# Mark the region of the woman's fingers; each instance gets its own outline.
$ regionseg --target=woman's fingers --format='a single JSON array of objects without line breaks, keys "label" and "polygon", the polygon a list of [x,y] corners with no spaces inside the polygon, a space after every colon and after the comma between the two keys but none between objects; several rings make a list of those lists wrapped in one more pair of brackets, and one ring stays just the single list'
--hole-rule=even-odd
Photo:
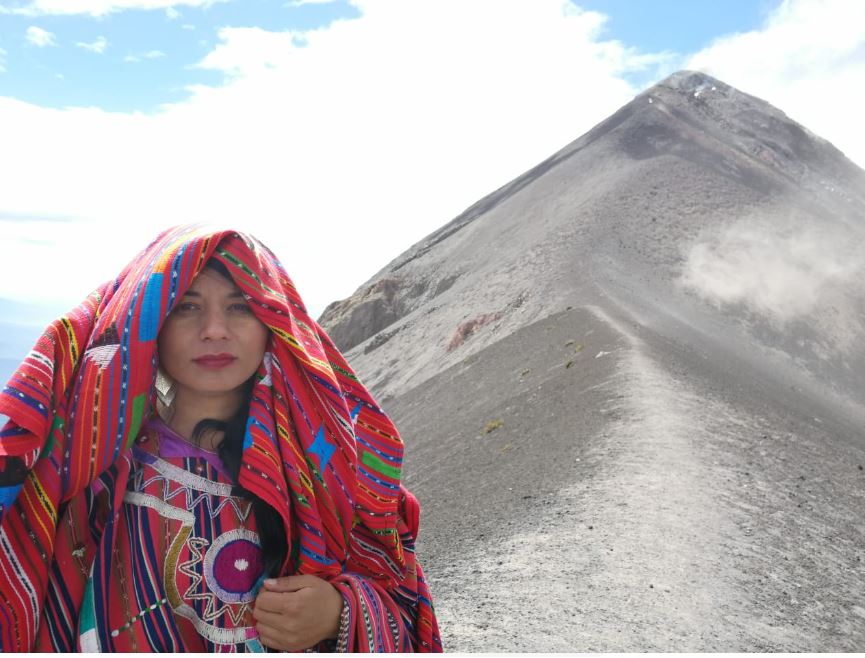
[{"label": "woman's fingers", "polygon": [[315,587],[321,579],[315,576],[307,575],[295,575],[293,576],[286,576],[275,578],[270,578],[263,581],[263,591],[282,592],[292,592],[307,587]]},{"label": "woman's fingers", "polygon": [[300,650],[313,646],[324,639],[336,637],[343,603],[342,595],[327,581],[313,576],[292,576],[278,579],[266,584],[258,594],[252,611],[263,643],[267,646],[284,650]]},{"label": "woman's fingers", "polygon": [[310,647],[302,645],[302,639],[283,629],[264,624],[258,624],[256,628],[258,632],[261,643],[270,648],[282,651],[301,651]]},{"label": "woman's fingers", "polygon": [[254,608],[252,613],[255,620],[260,624],[265,624],[276,628],[280,627],[283,622],[283,617],[281,614],[264,610],[257,607]]},{"label": "woman's fingers", "polygon": [[280,614],[290,614],[294,612],[297,604],[297,598],[293,592],[272,592],[262,591],[257,596],[255,602],[254,611],[259,609],[265,611]]}]

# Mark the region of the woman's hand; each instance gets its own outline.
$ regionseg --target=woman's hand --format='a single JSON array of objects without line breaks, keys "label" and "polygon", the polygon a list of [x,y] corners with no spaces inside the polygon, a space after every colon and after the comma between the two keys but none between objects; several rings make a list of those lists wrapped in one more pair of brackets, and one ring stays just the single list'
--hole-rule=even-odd
[{"label": "woman's hand", "polygon": [[336,638],[338,632],[343,603],[342,595],[327,581],[312,575],[300,575],[265,580],[262,588],[256,598],[253,613],[261,642],[267,647],[282,651],[297,652],[313,646],[322,640]]}]

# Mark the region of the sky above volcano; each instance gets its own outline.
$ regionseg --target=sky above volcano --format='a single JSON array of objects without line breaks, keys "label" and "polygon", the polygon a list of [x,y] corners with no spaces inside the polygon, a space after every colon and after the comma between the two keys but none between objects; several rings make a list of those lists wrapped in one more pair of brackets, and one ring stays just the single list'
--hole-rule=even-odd
[{"label": "sky above volcano", "polygon": [[[219,30],[229,27],[255,28],[268,33],[293,33],[298,44],[304,31],[325,30],[335,22],[363,19],[362,6],[343,1],[325,2],[290,2],[270,0],[244,0],[205,2],[59,0],[52,2],[5,2],[0,32],[6,64],[2,82],[3,95],[47,107],[94,106],[111,112],[158,111],[161,105],[187,100],[191,84],[218,85],[224,82],[225,70],[200,64],[224,39]],[[696,3],[683,0],[656,0],[650,3],[627,0],[586,0],[570,5],[605,17],[597,32],[599,39],[612,39],[644,53],[693,53],[720,36],[759,29],[774,3],[738,0],[722,3]],[[247,49],[261,52],[265,47],[263,40]],[[483,35],[479,33],[477,41],[482,48]]]},{"label": "sky above volcano", "polygon": [[249,231],[263,239],[282,259],[314,315],[335,299],[346,297],[394,257],[478,200],[584,133],[646,87],[681,68],[699,69],[769,102],[832,143],[860,166],[865,165],[862,88],[865,81],[865,3],[854,0],[733,0],[724,3],[606,0],[351,0],[0,0],[0,234],[5,253],[0,265],[0,298],[44,304],[60,313],[111,277],[161,229],[179,223],[205,221]]}]

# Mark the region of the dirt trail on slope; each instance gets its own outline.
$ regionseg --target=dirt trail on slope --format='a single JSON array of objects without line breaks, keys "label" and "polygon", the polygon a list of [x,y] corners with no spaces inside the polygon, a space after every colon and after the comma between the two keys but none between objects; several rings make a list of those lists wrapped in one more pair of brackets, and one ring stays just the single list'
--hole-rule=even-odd
[{"label": "dirt trail on slope", "polygon": [[446,649],[464,651],[699,651],[858,650],[865,648],[865,606],[860,599],[865,579],[862,563],[863,531],[861,515],[865,479],[857,467],[862,448],[829,452],[826,437],[783,431],[783,419],[764,417],[730,391],[715,395],[696,389],[697,381],[683,381],[672,359],[657,359],[649,345],[595,307],[592,312],[621,335],[618,347],[594,357],[617,360],[614,375],[597,385],[607,403],[596,412],[608,419],[601,434],[590,439],[580,465],[581,481],[534,502],[537,515],[515,526],[521,529],[503,541],[475,549],[456,560],[435,559],[429,571]]}]

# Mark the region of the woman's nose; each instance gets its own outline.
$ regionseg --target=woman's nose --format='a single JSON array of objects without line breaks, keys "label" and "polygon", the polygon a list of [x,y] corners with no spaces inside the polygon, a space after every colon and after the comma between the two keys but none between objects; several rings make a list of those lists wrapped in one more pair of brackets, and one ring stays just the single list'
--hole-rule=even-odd
[{"label": "woman's nose", "polygon": [[224,313],[220,310],[213,309],[205,313],[203,317],[203,324],[201,328],[201,335],[202,339],[219,340],[228,337],[228,326],[227,319]]}]

